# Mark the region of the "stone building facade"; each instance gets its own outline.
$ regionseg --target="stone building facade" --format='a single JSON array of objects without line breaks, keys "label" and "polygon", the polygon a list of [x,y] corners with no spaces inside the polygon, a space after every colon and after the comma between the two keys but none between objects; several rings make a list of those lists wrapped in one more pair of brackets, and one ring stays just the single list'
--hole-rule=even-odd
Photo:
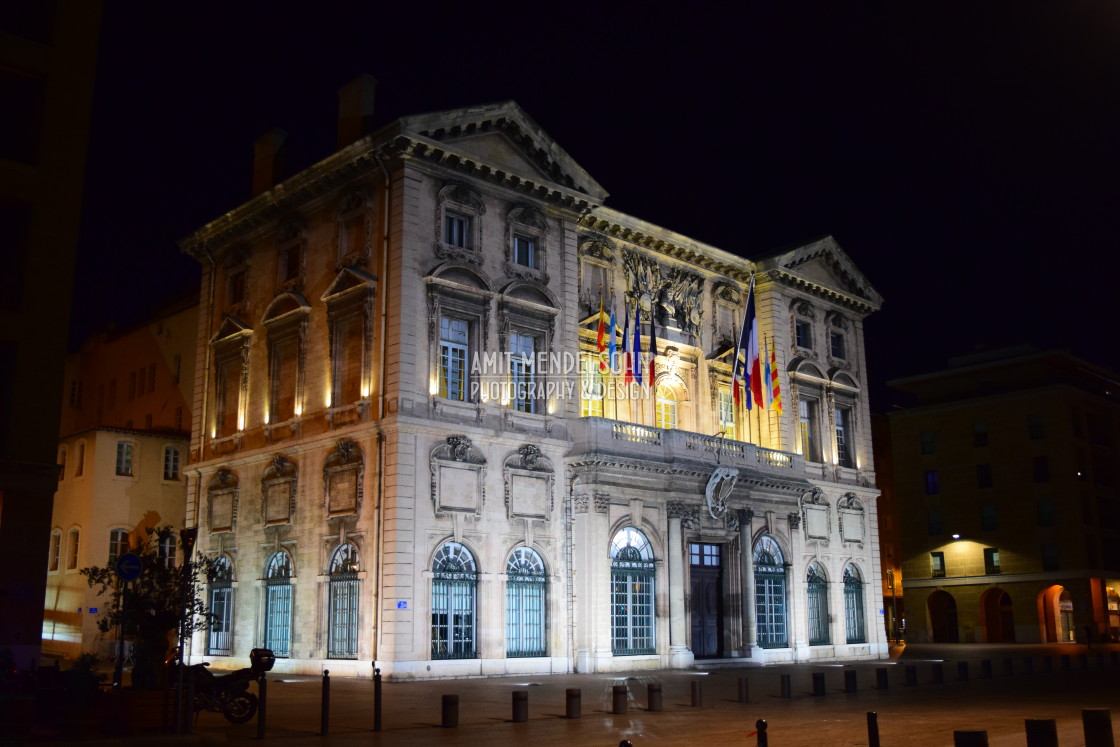
[{"label": "stone building facade", "polygon": [[[338,152],[275,187],[267,180],[276,137],[258,142],[256,196],[182,242],[202,266],[204,300],[200,323],[187,521],[200,527],[199,551],[222,556],[229,570],[207,590],[222,613],[215,631],[195,638],[191,657],[243,663],[254,645],[279,652],[278,671],[368,673],[370,659],[393,678],[687,667],[698,657],[776,661],[883,656],[875,515],[862,320],[881,300],[832,238],[753,262],[604,206],[606,192],[513,102],[403,118],[369,135],[361,129],[370,92],[361,79],[342,92]],[[760,331],[774,354],[785,410],[735,408],[730,399],[731,361],[753,271]],[[625,375],[600,372],[599,326],[613,311],[615,345],[640,340],[644,384],[625,387]]]}]

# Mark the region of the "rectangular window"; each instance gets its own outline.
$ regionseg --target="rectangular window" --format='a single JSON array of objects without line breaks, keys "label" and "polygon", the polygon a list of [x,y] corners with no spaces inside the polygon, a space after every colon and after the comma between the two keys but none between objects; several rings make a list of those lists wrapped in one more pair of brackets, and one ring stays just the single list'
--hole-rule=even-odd
[{"label": "rectangular window", "polygon": [[975,447],[987,447],[989,442],[988,435],[988,430],[986,422],[977,422],[973,424],[973,439]]},{"label": "rectangular window", "polygon": [[1030,440],[1036,440],[1045,438],[1046,434],[1046,429],[1044,416],[1039,413],[1032,413],[1028,415],[1028,435]]},{"label": "rectangular window", "polygon": [[1000,574],[1000,560],[998,548],[984,548],[984,555],[985,572],[987,575]]},{"label": "rectangular window", "polygon": [[238,269],[230,273],[227,278],[226,288],[227,294],[227,306],[233,306],[240,303],[244,300],[246,287],[246,270],[242,269]]},{"label": "rectangular window", "polygon": [[534,365],[536,349],[536,341],[533,337],[520,333],[512,332],[509,337],[510,357],[510,406],[517,411],[530,413],[535,412],[536,398],[534,388]]},{"label": "rectangular window", "polygon": [[282,423],[294,417],[295,409],[296,386],[298,363],[299,337],[293,334],[270,341],[269,358],[270,390],[269,423]]},{"label": "rectangular window", "polygon": [[736,435],[733,396],[729,388],[720,388],[718,392],[719,420],[720,430],[724,438],[735,439]]},{"label": "rectangular window", "polygon": [[514,233],[513,239],[514,261],[516,264],[532,268],[537,268],[536,258],[535,239],[531,237]]},{"label": "rectangular window", "polygon": [[82,404],[82,382],[76,379],[71,381],[69,401],[70,407],[75,408],[80,408]]},{"label": "rectangular window", "polygon": [[301,241],[293,241],[282,248],[280,252],[279,261],[279,282],[286,282],[298,278],[301,273],[302,267],[302,245]]},{"label": "rectangular window", "polygon": [[944,552],[930,552],[931,566],[931,576],[934,578],[942,578],[946,577],[946,570],[944,556]]},{"label": "rectangular window", "polygon": [[79,529],[71,529],[69,535],[67,569],[72,570],[77,569],[78,565],[80,533]]},{"label": "rectangular window", "polygon": [[997,508],[993,505],[982,505],[980,511],[981,515],[980,520],[980,528],[984,531],[995,531],[997,528]]},{"label": "rectangular window", "polygon": [[448,317],[440,317],[440,360],[439,383],[440,397],[465,402],[467,398],[467,383],[468,379],[467,364],[469,349],[469,323],[465,320]]},{"label": "rectangular window", "polygon": [[810,350],[812,347],[812,341],[811,326],[809,321],[799,319],[795,321],[796,346]]},{"label": "rectangular window", "polygon": [[117,476],[133,476],[133,463],[134,449],[133,444],[123,441],[117,442],[116,463],[115,471]]},{"label": "rectangular window", "polygon": [[176,554],[177,542],[174,534],[169,534],[159,538],[157,553],[158,561],[166,568],[174,568],[176,565]]},{"label": "rectangular window", "polygon": [[1048,459],[1045,455],[1033,458],[1033,475],[1035,483],[1042,483],[1049,482],[1050,478]]},{"label": "rectangular window", "polygon": [[851,409],[838,406],[835,410],[835,423],[837,454],[837,464],[842,467],[854,467],[852,455]]},{"label": "rectangular window", "polygon": [[604,409],[605,387],[599,374],[599,367],[597,359],[591,354],[582,352],[580,356],[581,394],[581,417],[604,417]]},{"label": "rectangular window", "polygon": [[925,473],[925,495],[935,495],[939,494],[939,483],[938,472],[935,470],[927,470]]},{"label": "rectangular window", "polygon": [[920,442],[921,454],[931,454],[935,453],[936,447],[936,437],[934,431],[925,430],[920,433]]},{"label": "rectangular window", "polygon": [[60,532],[56,531],[51,533],[51,538],[49,554],[49,563],[48,567],[49,571],[59,571],[61,544],[61,536]]},{"label": "rectangular window", "polygon": [[817,440],[818,427],[817,422],[817,401],[803,398],[799,400],[799,434],[802,453],[807,461],[819,462],[820,458]]},{"label": "rectangular window", "polygon": [[831,357],[839,359],[846,359],[846,354],[845,339],[842,333],[830,330],[829,337]]},{"label": "rectangular window", "polygon": [[1060,569],[1059,557],[1057,545],[1048,543],[1041,546],[1041,558],[1044,571],[1055,571]]},{"label": "rectangular window", "polygon": [[171,446],[164,448],[164,457],[163,480],[178,480],[180,477],[180,465],[181,457],[179,449]]},{"label": "rectangular window", "polygon": [[1053,502],[1047,498],[1043,498],[1038,501],[1037,510],[1037,518],[1039,526],[1055,526],[1055,515]]},{"label": "rectangular window", "polygon": [[980,489],[992,488],[992,472],[991,465],[987,464],[976,465],[976,486]]},{"label": "rectangular window", "polygon": [[113,565],[120,556],[128,552],[129,546],[129,534],[128,530],[122,529],[114,529],[110,531],[109,546],[109,565]]},{"label": "rectangular window", "polygon": [[927,511],[927,534],[930,536],[937,536],[942,534],[943,530],[941,512],[937,509],[931,509]]},{"label": "rectangular window", "polygon": [[444,242],[449,245],[461,248],[469,248],[470,224],[470,219],[467,215],[451,212],[445,214],[444,225]]},{"label": "rectangular window", "polygon": [[332,344],[333,350],[332,367],[333,388],[332,407],[338,407],[352,404],[362,399],[364,373],[363,360],[364,338],[364,318],[361,313],[351,312],[337,317],[332,324]]},{"label": "rectangular window", "polygon": [[239,348],[236,355],[228,355],[216,361],[217,373],[217,414],[217,436],[223,436],[234,435],[239,429],[239,409],[241,389],[242,364]]}]

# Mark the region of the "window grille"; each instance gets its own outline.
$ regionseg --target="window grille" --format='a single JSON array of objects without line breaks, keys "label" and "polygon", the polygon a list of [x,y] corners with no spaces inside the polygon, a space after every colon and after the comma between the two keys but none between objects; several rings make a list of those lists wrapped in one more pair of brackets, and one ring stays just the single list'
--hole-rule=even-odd
[{"label": "window grille", "polygon": [[818,567],[814,564],[809,569],[807,575],[807,597],[809,632],[809,645],[826,645],[830,643],[827,583],[820,572]]},{"label": "window grille", "polygon": [[448,542],[441,546],[437,552],[433,567],[432,604],[432,659],[476,658],[475,624],[477,581],[477,566],[469,550],[460,543]]},{"label": "window grille", "polygon": [[612,612],[612,652],[616,655],[634,655],[655,653],[654,624],[655,620],[654,593],[655,568],[652,551],[646,536],[633,527],[626,527],[618,532],[612,542],[611,608]]},{"label": "window grille", "polygon": [[527,547],[519,547],[512,553],[507,565],[506,612],[506,657],[547,656],[546,632],[547,628],[547,598],[548,582],[543,562],[538,553]]},{"label": "window grille", "polygon": [[227,557],[221,556],[216,561],[210,578],[209,599],[209,610],[213,617],[207,638],[207,655],[230,655],[232,651],[232,616],[233,610],[232,565]]},{"label": "window grille", "polygon": [[264,647],[270,649],[278,657],[289,657],[291,653],[290,645],[292,606],[291,581],[291,560],[285,552],[277,552],[271,557],[266,573],[266,614]]},{"label": "window grille", "polygon": [[755,581],[756,625],[758,645],[763,648],[781,648],[789,645],[786,627],[786,572],[783,555],[775,540],[768,535],[760,539],[756,546],[754,553]]},{"label": "window grille", "polygon": [[357,549],[351,544],[347,543],[340,546],[332,556],[330,571],[328,654],[328,658],[356,659],[358,650],[359,582],[358,573],[359,567]]},{"label": "window grille", "polygon": [[858,570],[851,566],[847,566],[844,571],[844,589],[846,632],[846,643],[866,643],[863,594],[863,584]]}]

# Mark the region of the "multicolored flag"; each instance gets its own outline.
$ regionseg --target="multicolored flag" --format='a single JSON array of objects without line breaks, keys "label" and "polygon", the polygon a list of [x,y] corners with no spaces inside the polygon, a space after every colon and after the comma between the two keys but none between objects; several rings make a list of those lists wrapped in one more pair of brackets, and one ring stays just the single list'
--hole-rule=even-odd
[{"label": "multicolored flag", "polygon": [[762,405],[762,374],[760,366],[759,343],[753,293],[754,279],[752,274],[745,306],[743,326],[740,332],[734,358],[733,375],[733,387],[737,390],[739,380],[744,380],[744,386],[747,393],[746,406],[749,411],[755,403]]},{"label": "multicolored flag", "polygon": [[596,339],[599,362],[599,368],[601,373],[606,371],[606,365],[602,355],[605,350],[606,334],[604,319],[604,310],[602,297],[600,292],[599,305],[599,311],[597,323],[597,335]]},{"label": "multicolored flag", "polygon": [[641,334],[640,303],[636,298],[635,303],[635,310],[632,351],[633,357],[632,361],[633,379],[640,385],[643,383]]},{"label": "multicolored flag", "polygon": [[778,412],[779,416],[783,411],[778,366],[775,348],[771,348],[769,366],[771,386],[771,398],[770,407]]},{"label": "multicolored flag", "polygon": [[657,340],[655,324],[655,310],[651,308],[650,321],[650,335],[651,339],[648,384],[652,387],[655,381],[655,360],[659,354],[657,346]]},{"label": "multicolored flag", "polygon": [[763,396],[766,398],[768,406],[770,403],[771,394],[770,383],[772,380],[768,337],[764,335],[763,338],[762,359],[763,375]]},{"label": "multicolored flag", "polygon": [[615,303],[612,290],[612,297],[611,310],[609,322],[608,352],[609,368],[609,372],[613,375],[617,370],[618,363],[617,358],[616,322]]},{"label": "multicolored flag", "polygon": [[630,326],[629,317],[624,314],[623,350],[624,384],[628,385],[633,382],[632,343],[630,336]]}]

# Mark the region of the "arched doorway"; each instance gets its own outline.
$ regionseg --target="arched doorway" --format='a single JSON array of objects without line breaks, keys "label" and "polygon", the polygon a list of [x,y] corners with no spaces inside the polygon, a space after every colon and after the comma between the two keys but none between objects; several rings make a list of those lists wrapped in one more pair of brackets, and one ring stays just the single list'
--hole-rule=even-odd
[{"label": "arched doorway", "polygon": [[1015,632],[1012,608],[1012,601],[1008,593],[999,588],[992,588],[983,593],[980,600],[981,617],[984,633],[984,642],[991,643],[1010,643],[1015,642]]},{"label": "arched doorway", "polygon": [[1073,610],[1072,597],[1064,587],[1059,585],[1054,585],[1040,592],[1040,609],[1043,637],[1046,642],[1073,642],[1075,638],[1075,628],[1073,624]]},{"label": "arched doorway", "polygon": [[932,631],[932,642],[937,643],[959,643],[959,638],[956,603],[952,595],[945,591],[939,590],[931,594],[927,602],[930,623]]}]

